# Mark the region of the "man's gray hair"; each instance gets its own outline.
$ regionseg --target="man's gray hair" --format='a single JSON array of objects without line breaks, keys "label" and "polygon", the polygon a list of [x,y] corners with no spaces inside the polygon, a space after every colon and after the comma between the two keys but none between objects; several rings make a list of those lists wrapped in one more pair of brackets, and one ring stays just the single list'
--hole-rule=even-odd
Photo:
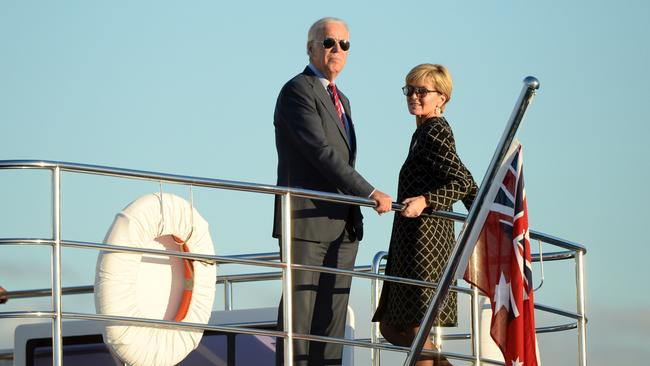
[{"label": "man's gray hair", "polygon": [[308,32],[308,43],[315,40],[319,36],[319,32],[321,31],[325,24],[330,23],[339,23],[343,24],[348,32],[349,30],[347,23],[341,19],[333,17],[326,17],[316,21],[310,28]]}]

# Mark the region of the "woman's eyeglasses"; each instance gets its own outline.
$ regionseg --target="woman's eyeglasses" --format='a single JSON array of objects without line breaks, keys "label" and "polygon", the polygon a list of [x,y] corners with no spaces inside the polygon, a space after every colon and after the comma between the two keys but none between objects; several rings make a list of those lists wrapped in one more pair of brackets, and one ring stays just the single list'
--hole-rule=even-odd
[{"label": "woman's eyeglasses", "polygon": [[405,96],[410,97],[415,93],[418,97],[423,97],[427,95],[429,93],[439,93],[438,91],[432,90],[428,90],[427,88],[423,87],[416,87],[409,85],[402,87],[402,90]]},{"label": "woman's eyeglasses", "polygon": [[[325,49],[329,49],[333,47],[337,43],[336,39],[329,37],[324,39],[322,44]],[[339,47],[344,51],[348,51],[350,47],[350,42],[347,40],[338,40]]]}]

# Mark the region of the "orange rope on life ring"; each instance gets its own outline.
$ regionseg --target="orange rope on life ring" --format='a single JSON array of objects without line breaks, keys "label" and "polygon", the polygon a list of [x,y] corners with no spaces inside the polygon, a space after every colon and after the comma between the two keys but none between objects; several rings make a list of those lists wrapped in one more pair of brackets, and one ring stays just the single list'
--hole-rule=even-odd
[{"label": "orange rope on life ring", "polygon": [[[185,317],[189,308],[191,302],[193,289],[194,285],[194,273],[193,260],[189,259],[183,259],[184,269],[184,285],[182,297],[178,310],[175,316],[175,321],[182,321]],[[190,252],[188,247],[186,243],[181,239],[175,235],[172,235],[172,237],[176,243],[180,246],[183,252],[188,253]]]}]

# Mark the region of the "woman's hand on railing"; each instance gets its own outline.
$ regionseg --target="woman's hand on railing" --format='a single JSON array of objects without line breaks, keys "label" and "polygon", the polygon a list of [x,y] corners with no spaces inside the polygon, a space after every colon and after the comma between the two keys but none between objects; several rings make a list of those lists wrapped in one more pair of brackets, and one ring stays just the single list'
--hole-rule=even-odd
[{"label": "woman's hand on railing", "polygon": [[426,200],[424,196],[418,196],[414,197],[407,198],[402,202],[405,206],[401,213],[402,216],[410,218],[414,218],[418,217],[427,206]]}]

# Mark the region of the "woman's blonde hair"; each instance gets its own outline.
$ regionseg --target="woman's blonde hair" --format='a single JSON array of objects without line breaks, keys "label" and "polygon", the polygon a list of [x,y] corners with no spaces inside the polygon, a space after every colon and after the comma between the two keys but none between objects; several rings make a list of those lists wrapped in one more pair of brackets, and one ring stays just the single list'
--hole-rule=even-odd
[{"label": "woman's blonde hair", "polygon": [[430,64],[426,63],[415,66],[406,76],[405,80],[407,85],[422,81],[431,81],[435,90],[446,96],[445,103],[441,106],[441,110],[444,112],[447,103],[451,98],[451,96],[453,85],[451,74],[445,66],[438,64]]}]

